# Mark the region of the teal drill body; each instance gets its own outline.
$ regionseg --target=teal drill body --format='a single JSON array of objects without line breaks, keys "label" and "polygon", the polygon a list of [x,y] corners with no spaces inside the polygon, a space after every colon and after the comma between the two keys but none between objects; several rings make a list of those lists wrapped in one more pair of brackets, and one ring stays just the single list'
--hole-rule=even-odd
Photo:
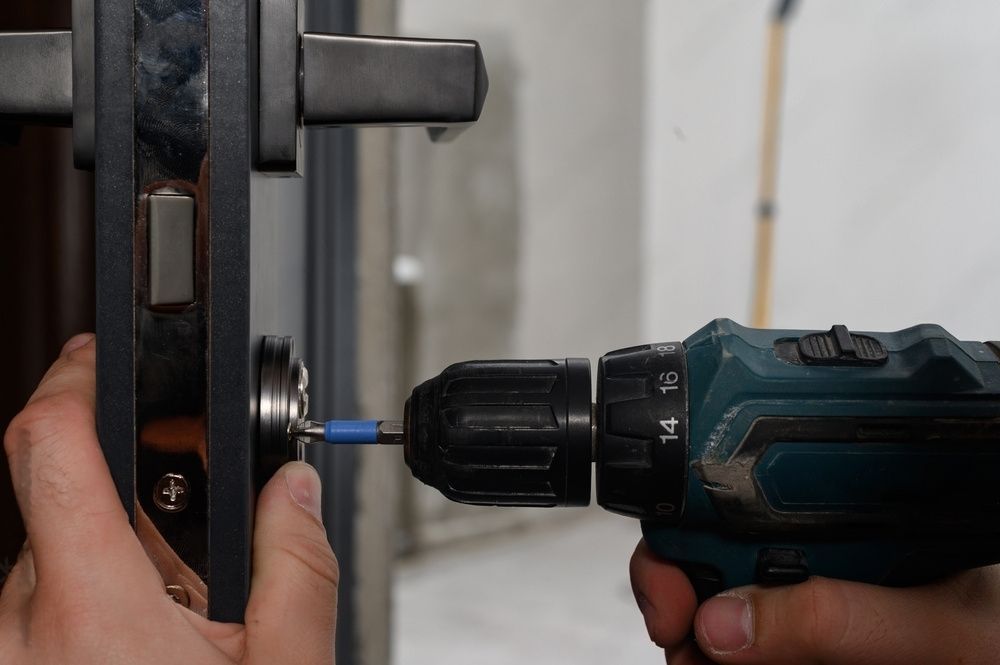
[{"label": "teal drill body", "polygon": [[596,473],[597,502],[606,509],[641,520],[645,539],[657,554],[682,566],[701,597],[738,585],[792,583],[817,575],[890,585],[918,584],[961,570],[1000,561],[1000,357],[996,343],[961,342],[937,325],[923,325],[891,333],[855,333],[840,325],[827,331],[757,330],[719,318],[683,341],[647,344],[611,352],[598,362],[596,402],[592,405],[590,363],[585,359],[472,361],[451,366],[413,390],[404,419],[405,458],[414,475],[455,501],[480,505],[581,506],[590,503],[592,468]]},{"label": "teal drill body", "polygon": [[685,340],[689,417],[686,493],[682,514],[665,524],[656,518],[643,520],[643,534],[655,553],[682,564],[702,596],[742,584],[795,582],[813,574],[876,583],[906,585],[933,579],[961,569],[1000,561],[1000,359],[993,347],[980,342],[960,342],[938,325],[922,325],[891,333],[852,333],[839,326],[827,333],[750,329],[720,318]]}]

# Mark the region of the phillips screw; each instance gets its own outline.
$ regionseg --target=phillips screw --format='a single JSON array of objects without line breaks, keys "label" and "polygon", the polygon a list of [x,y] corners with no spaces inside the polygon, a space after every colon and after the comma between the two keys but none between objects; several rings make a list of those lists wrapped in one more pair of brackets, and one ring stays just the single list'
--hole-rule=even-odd
[{"label": "phillips screw", "polygon": [[173,513],[182,511],[187,507],[190,496],[189,483],[183,475],[172,473],[167,473],[157,482],[154,492],[154,503],[161,511]]}]

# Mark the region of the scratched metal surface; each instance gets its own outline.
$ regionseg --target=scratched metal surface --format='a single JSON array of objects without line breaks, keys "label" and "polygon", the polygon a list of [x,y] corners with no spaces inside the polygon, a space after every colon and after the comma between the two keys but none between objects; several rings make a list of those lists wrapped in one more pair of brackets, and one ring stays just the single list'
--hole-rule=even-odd
[{"label": "scratched metal surface", "polygon": [[[208,217],[210,184],[208,180],[209,104],[208,56],[209,42],[208,0],[135,0],[135,100],[136,234],[135,238],[136,410],[136,530],[167,585],[179,585],[192,609],[207,615],[209,571],[207,441],[206,431],[208,334],[207,323],[209,258]],[[147,200],[151,193],[187,195],[195,199],[197,214],[195,241],[195,302],[187,305],[151,306],[148,287]],[[181,476],[181,483],[160,483],[167,473]]]},{"label": "scratched metal surface", "polygon": [[197,184],[208,150],[209,123],[208,106],[208,0],[136,0],[136,152],[140,183],[176,180]]}]

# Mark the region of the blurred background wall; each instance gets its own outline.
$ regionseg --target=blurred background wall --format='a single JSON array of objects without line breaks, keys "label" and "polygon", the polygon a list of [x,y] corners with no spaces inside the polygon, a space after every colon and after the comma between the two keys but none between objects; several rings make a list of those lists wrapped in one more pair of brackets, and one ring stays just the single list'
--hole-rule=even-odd
[{"label": "blurred background wall", "polygon": [[[860,329],[896,329],[924,322],[940,323],[962,338],[996,338],[1000,317],[988,294],[1000,284],[996,255],[1000,240],[997,157],[1000,153],[1000,88],[992,84],[1000,67],[1000,5],[983,0],[959,3],[902,0],[818,2],[802,1],[789,26],[776,225],[774,322],[777,327],[826,327],[839,322]],[[643,335],[649,337],[685,335],[716,316],[747,319],[760,122],[765,23],[771,4],[767,0],[692,2],[650,1],[646,49],[649,64],[643,238]]]},{"label": "blurred background wall", "polygon": [[[433,376],[450,363],[472,358],[598,356],[610,348],[630,344],[639,332],[640,265],[637,253],[641,225],[643,74],[642,28],[645,12],[642,2],[612,3],[604,0],[479,2],[473,12],[463,0],[401,0],[399,7],[399,33],[416,36],[448,35],[481,40],[490,74],[490,98],[481,122],[450,144],[432,146],[418,131],[400,133],[398,206],[399,248],[411,270],[404,323],[410,385]],[[549,511],[485,510],[448,503],[432,490],[407,482],[403,496],[406,535],[415,545],[437,543],[553,516]]]},{"label": "blurred background wall", "polygon": [[[400,0],[398,34],[471,38],[482,42],[490,75],[490,96],[482,120],[451,144],[433,146],[418,132],[399,133],[397,178],[398,277],[403,284],[401,328],[407,386],[430,378],[450,363],[474,358],[598,356],[611,349],[633,343],[640,331],[643,134],[645,3],[598,0],[523,0],[470,3],[459,0]],[[396,572],[393,662],[490,665],[517,662],[631,662],[650,652],[622,570],[637,537],[636,526],[584,510],[491,509],[454,504],[412,480],[401,465],[401,545],[409,556]],[[573,605],[588,607],[585,625],[573,614]],[[582,594],[569,600],[560,594],[575,584]],[[585,585],[597,570],[614,572]]]}]

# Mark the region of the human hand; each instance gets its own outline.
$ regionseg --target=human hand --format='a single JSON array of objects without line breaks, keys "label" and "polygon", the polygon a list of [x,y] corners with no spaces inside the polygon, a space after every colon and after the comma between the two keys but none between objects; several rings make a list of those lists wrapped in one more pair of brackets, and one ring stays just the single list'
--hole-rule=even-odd
[{"label": "human hand", "polygon": [[[971,570],[941,582],[914,588],[889,588],[815,577],[801,584],[767,588],[755,586],[733,589],[698,606],[693,588],[681,570],[655,556],[644,542],[640,542],[630,562],[632,585],[651,639],[665,650],[669,665],[706,665],[713,663],[740,665],[927,665],[948,664],[983,665],[1000,663],[1000,566]],[[697,642],[689,640],[693,624]]]},{"label": "human hand", "polygon": [[91,334],[70,339],[22,412],[11,423],[3,440],[18,501],[29,538],[0,595],[0,662],[11,665],[174,664],[181,662],[209,665],[295,663],[299,665],[332,664],[339,570],[320,520],[320,480],[314,469],[302,463],[286,464],[264,488],[258,500],[254,535],[253,574],[245,625],[215,623],[173,602],[130,525],[100,449],[95,429],[95,345]]}]

